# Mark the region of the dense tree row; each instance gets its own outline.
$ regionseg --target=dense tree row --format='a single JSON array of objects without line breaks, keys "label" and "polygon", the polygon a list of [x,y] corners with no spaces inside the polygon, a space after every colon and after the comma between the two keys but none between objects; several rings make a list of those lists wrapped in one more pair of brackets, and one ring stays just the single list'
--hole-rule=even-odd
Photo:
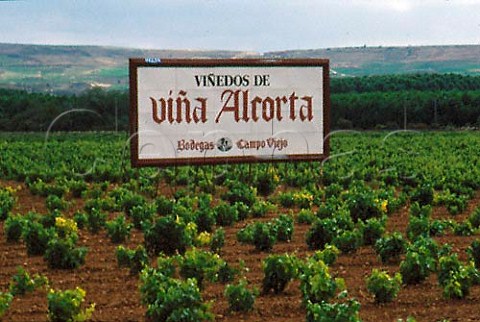
[{"label": "dense tree row", "polygon": [[[439,127],[450,126],[459,127],[463,126],[480,125],[480,77],[465,76],[452,74],[443,75],[433,74],[375,76],[352,78],[333,78],[331,82],[331,110],[332,128],[356,128],[361,129],[384,128],[403,128],[406,120],[407,127]],[[45,131],[49,129],[56,131],[115,130],[128,130],[128,91],[109,91],[95,88],[78,95],[56,95],[41,93],[29,93],[25,91],[0,89],[0,131]]]},{"label": "dense tree row", "polygon": [[399,91],[408,91],[412,90],[419,91],[435,91],[442,90],[446,91],[453,90],[480,90],[480,77],[471,76],[456,74],[405,74],[403,75],[391,75],[352,77],[332,78],[331,83],[331,92],[336,94],[354,92],[358,93],[382,91],[382,92]]}]

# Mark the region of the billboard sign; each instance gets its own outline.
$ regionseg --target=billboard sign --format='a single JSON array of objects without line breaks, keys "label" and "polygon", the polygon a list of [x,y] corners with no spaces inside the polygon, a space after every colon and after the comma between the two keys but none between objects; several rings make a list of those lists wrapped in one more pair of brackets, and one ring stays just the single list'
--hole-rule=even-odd
[{"label": "billboard sign", "polygon": [[205,59],[151,59],[130,59],[130,109],[131,157],[133,166],[157,166],[225,163],[320,160],[328,156],[328,140],[330,103],[329,94],[329,60],[315,59],[283,59],[279,60],[251,59]]}]

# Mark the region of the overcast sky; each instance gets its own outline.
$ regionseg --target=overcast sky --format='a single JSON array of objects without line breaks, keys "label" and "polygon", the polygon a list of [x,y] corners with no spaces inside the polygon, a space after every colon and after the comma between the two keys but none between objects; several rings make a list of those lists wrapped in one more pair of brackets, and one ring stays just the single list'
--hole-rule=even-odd
[{"label": "overcast sky", "polygon": [[0,0],[0,42],[14,43],[103,45],[142,48],[171,49],[213,49],[248,50],[261,52],[277,50],[361,46],[480,44],[480,0],[234,0],[83,0],[56,0],[32,1],[26,0],[10,1]]}]

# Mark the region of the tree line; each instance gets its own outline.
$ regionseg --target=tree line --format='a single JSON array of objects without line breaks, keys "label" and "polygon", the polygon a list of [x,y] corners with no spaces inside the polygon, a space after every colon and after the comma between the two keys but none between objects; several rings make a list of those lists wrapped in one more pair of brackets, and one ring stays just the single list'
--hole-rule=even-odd
[{"label": "tree line", "polygon": [[[451,74],[413,74],[411,75],[397,75],[331,78],[331,112],[332,128],[342,129],[347,128],[364,129],[387,128],[391,129],[407,127],[435,128],[451,126],[453,127],[480,126],[480,77]],[[116,91],[94,88],[78,94],[59,95],[8,89],[0,89],[0,131],[45,131],[49,129],[55,131],[73,131],[128,130],[128,114],[129,98],[128,91]]]}]

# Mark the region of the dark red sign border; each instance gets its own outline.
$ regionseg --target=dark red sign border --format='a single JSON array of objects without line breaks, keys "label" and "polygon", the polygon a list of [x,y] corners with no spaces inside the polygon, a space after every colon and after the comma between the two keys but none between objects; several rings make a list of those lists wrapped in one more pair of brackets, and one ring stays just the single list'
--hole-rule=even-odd
[{"label": "dark red sign border", "polygon": [[[328,135],[330,131],[330,91],[329,60],[325,59],[169,59],[147,58],[129,58],[130,97],[129,124],[130,122],[130,141],[131,163],[133,167],[159,167],[177,165],[231,164],[236,163],[257,163],[299,161],[320,161],[328,157],[330,150],[329,138]],[[283,158],[251,156],[218,157],[182,158],[170,159],[138,159],[138,90],[137,67],[144,67],[236,67],[234,66],[243,67],[272,67],[279,66],[306,67],[310,66],[323,67],[323,123],[324,134],[323,137],[323,154],[288,155]]]}]

